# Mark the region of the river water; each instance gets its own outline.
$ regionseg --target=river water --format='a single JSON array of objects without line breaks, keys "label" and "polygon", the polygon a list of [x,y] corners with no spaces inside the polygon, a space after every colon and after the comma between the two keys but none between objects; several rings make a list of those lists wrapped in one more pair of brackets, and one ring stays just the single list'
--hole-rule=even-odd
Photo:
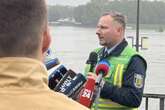
[{"label": "river water", "polygon": [[[51,48],[54,56],[59,58],[62,64],[64,64],[68,69],[70,68],[74,70],[75,72],[82,73],[86,61],[88,57],[90,52],[97,47],[99,47],[99,45],[97,37],[95,33],[95,28],[87,28],[77,27],[57,26],[52,26],[50,27],[52,39]],[[148,65],[146,81],[144,92],[147,93],[152,93],[165,94],[165,32],[158,32],[154,30],[140,30],[140,37],[148,37],[147,41],[145,43],[149,49],[145,50],[140,50],[140,51],[144,56],[147,61]],[[149,110],[158,110],[159,108],[159,101],[157,100],[151,99],[153,100],[149,100]],[[136,34],[135,30],[127,30],[125,36],[135,36]],[[144,100],[141,105],[141,109],[143,110],[144,108]],[[128,39],[129,43],[131,43],[131,39]]]}]

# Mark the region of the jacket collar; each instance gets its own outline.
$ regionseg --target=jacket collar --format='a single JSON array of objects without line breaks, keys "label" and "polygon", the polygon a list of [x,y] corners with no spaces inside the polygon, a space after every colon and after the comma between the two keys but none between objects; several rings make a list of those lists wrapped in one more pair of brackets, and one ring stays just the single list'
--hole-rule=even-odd
[{"label": "jacket collar", "polygon": [[113,50],[112,51],[110,54],[112,56],[119,56],[124,49],[128,44],[128,43],[124,38],[123,41]]},{"label": "jacket collar", "polygon": [[124,38],[123,41],[118,45],[105,57],[103,57],[104,55],[103,56],[105,48],[106,47],[101,48],[101,49],[98,54],[100,58],[100,60],[104,58],[106,58],[110,56],[119,56],[124,49],[128,44],[128,43]]},{"label": "jacket collar", "polygon": [[0,58],[0,88],[43,88],[41,89],[45,88],[48,89],[47,82],[47,76],[48,74],[46,69],[44,65],[40,62],[36,60],[28,58],[19,58],[10,57],[6,58]]}]

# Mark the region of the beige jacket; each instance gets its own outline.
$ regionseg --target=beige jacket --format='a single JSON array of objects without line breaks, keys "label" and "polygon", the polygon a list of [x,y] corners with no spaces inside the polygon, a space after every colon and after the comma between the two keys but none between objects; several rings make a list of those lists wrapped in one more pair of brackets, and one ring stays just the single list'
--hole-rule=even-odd
[{"label": "beige jacket", "polygon": [[61,94],[50,90],[47,85],[47,78],[48,78],[46,69],[42,63],[36,60],[31,59],[27,58],[1,58],[0,61],[0,110],[88,110],[87,108]]}]

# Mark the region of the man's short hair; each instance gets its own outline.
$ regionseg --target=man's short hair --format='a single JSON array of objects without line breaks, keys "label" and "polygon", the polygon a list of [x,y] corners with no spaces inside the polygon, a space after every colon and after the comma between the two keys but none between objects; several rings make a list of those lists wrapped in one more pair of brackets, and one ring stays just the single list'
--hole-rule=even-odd
[{"label": "man's short hair", "polygon": [[113,19],[115,21],[122,25],[122,26],[125,30],[126,24],[126,16],[125,16],[122,14],[118,12],[114,11],[109,11],[111,12],[107,12],[102,15],[103,16],[105,16],[110,15]]},{"label": "man's short hair", "polygon": [[45,2],[45,0],[0,0],[0,57],[4,57],[23,56],[27,56],[31,55],[36,54],[36,51],[39,47],[40,41],[41,43],[41,38],[39,37],[47,22],[47,12]]}]

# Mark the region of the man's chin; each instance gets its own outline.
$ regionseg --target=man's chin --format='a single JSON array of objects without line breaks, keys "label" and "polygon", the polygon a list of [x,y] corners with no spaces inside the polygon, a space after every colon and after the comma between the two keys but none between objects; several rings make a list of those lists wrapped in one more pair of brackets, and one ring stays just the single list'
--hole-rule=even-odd
[{"label": "man's chin", "polygon": [[105,46],[105,43],[101,42],[98,43],[102,46]]}]

